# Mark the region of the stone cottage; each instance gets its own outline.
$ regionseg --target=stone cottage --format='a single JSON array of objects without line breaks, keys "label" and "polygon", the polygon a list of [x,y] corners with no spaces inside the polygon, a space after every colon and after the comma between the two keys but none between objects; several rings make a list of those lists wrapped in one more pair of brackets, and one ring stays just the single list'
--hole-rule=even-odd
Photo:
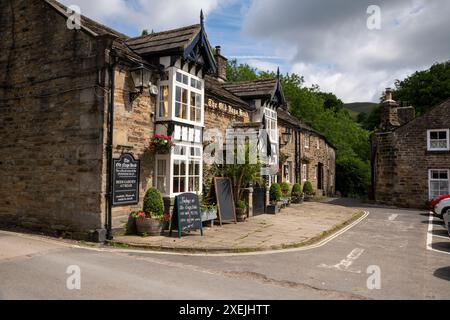
[{"label": "stone cottage", "polygon": [[425,207],[427,201],[438,196],[450,193],[450,99],[444,102],[416,119],[414,108],[410,106],[401,106],[392,99],[392,90],[387,88],[385,100],[381,106],[381,121],[380,128],[372,135],[372,172],[373,198],[380,203],[404,207],[421,208]]},{"label": "stone cottage", "polygon": [[[204,185],[204,148],[209,129],[217,129],[222,132],[228,129],[256,130],[267,129],[268,140],[269,167],[279,167],[280,137],[278,122],[286,124],[297,136],[290,154],[292,177],[268,170],[265,178],[270,183],[280,180],[295,181],[314,180],[318,189],[334,194],[334,149],[320,134],[289,117],[288,121],[283,120],[283,115],[289,115],[279,78],[241,83],[228,83],[226,77],[226,60],[219,47],[213,49],[208,40],[202,17],[199,24],[134,38],[130,38],[83,16],[76,28],[68,26],[73,13],[55,0],[14,0],[0,3],[0,32],[2,39],[0,50],[0,170],[4,182],[0,185],[0,224],[22,226],[62,236],[99,241],[112,236],[113,230],[123,224],[130,212],[141,208],[145,192],[152,187],[158,188],[165,196],[168,208],[176,195],[185,192],[201,193]],[[149,146],[155,135],[171,137],[175,145],[168,153],[155,153]],[[114,179],[117,169],[123,168],[124,179]],[[135,169],[136,177],[126,176]],[[300,158],[296,151],[304,150]]]}]

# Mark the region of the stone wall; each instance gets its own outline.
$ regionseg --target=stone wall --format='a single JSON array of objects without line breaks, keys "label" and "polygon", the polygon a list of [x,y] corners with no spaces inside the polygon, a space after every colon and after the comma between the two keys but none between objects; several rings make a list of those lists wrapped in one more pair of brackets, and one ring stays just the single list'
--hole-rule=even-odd
[{"label": "stone wall", "polygon": [[426,114],[391,132],[378,132],[372,137],[373,145],[373,164],[375,200],[382,203],[404,207],[423,208],[429,197],[428,173],[430,169],[450,169],[450,152],[433,152],[427,151],[427,130],[434,129],[443,129],[450,128],[450,100],[436,107]]},{"label": "stone wall", "polygon": [[[300,140],[302,153],[302,161],[301,165],[306,164],[307,166],[307,178],[312,184],[314,189],[317,193],[319,195],[333,196],[335,194],[336,164],[336,151],[329,145],[325,139],[309,131],[302,131]],[[316,169],[320,163],[323,164],[323,188],[318,191],[318,182]],[[309,148],[306,148],[305,143],[305,135],[310,138]],[[317,137],[319,140],[319,148],[317,148]],[[304,181],[305,177],[302,177],[302,182]]]},{"label": "stone wall", "polygon": [[2,37],[0,48],[0,173],[2,180],[0,187],[0,224],[14,224],[57,234],[67,233],[77,238],[87,237],[87,231],[103,228],[101,171],[103,167],[102,158],[105,93],[100,76],[103,70],[106,39],[100,41],[81,31],[67,30],[65,19],[40,0],[18,0],[0,2],[0,33]]},{"label": "stone wall", "polygon": [[[156,98],[149,95],[148,89],[133,102],[129,100],[130,92],[134,90],[134,86],[129,69],[125,66],[119,66],[116,69],[115,81],[114,122],[114,129],[113,146],[114,158],[119,158],[122,152],[131,153],[137,160],[141,160],[140,191],[140,204],[133,206],[119,206],[113,208],[113,227],[120,227],[127,220],[129,213],[133,211],[142,210],[143,206],[143,201],[146,191],[153,186],[153,182],[155,161],[154,156],[148,149],[155,130],[154,118],[156,110]],[[103,180],[106,181],[106,174]]]},{"label": "stone wall", "polygon": [[[313,185],[314,190],[318,191],[318,182],[316,168],[321,162],[323,165],[323,188],[317,193],[321,195],[332,196],[335,194],[335,167],[336,158],[335,151],[324,138],[309,131],[303,130],[301,132],[297,131],[299,137],[297,141],[293,130],[291,141],[286,145],[280,146],[280,152],[287,156],[287,161],[292,163],[291,173],[293,177],[292,181],[304,184],[305,180],[309,180]],[[278,128],[280,137],[282,137],[282,133],[286,131],[286,128],[293,127],[283,121],[278,121]],[[307,164],[307,177],[302,177],[302,168],[303,164]],[[310,137],[309,149],[305,145],[305,135]],[[280,172],[280,181],[285,182],[284,172]],[[296,166],[296,158],[298,158],[298,162],[299,168],[297,173]],[[319,138],[319,149],[317,148],[316,139]],[[299,147],[296,149],[296,141]],[[297,156],[296,152],[301,153]]]}]

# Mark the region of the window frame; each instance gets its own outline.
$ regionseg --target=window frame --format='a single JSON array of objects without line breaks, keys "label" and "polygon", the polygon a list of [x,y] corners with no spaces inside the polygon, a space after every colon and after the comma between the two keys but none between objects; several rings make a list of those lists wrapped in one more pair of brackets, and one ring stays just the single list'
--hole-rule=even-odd
[{"label": "window frame", "polygon": [[[203,126],[204,122],[205,110],[204,106],[205,100],[205,90],[204,92],[205,85],[204,80],[189,73],[181,69],[173,68],[172,73],[171,84],[173,88],[173,104],[172,102],[173,119],[180,122],[199,126]],[[187,90],[187,119],[181,118],[176,116],[176,97],[177,87],[182,89]],[[192,93],[200,95],[200,105],[199,107],[191,105],[192,100]],[[196,121],[191,119],[191,110],[194,108],[196,112],[200,111],[200,121]],[[177,75],[178,73],[182,75],[182,77],[187,77],[187,84],[177,81]],[[201,90],[193,86],[192,80],[195,80],[196,83],[200,84]]]},{"label": "window frame", "polygon": [[[427,130],[427,150],[432,152],[435,151],[450,151],[450,129],[429,129],[431,130]],[[446,132],[446,137],[447,147],[445,148],[432,148],[431,145],[431,134],[434,133],[440,133],[442,132]]]},{"label": "window frame", "polygon": [[[448,186],[448,190],[445,192],[448,194],[450,194],[450,169],[429,169],[428,180],[429,195],[429,199],[433,199],[434,196],[432,194],[432,189],[431,184],[432,186],[432,182],[441,181],[447,181]],[[432,173],[437,171],[440,172],[447,172],[447,180],[439,179],[433,179],[432,177]]]},{"label": "window frame", "polygon": [[304,139],[304,145],[305,149],[309,149],[310,147],[310,136],[309,134],[305,134]]}]

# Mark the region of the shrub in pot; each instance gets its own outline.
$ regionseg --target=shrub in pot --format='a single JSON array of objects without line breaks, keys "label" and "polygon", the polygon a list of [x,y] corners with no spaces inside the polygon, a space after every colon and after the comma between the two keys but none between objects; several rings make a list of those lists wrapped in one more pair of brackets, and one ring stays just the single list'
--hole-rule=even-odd
[{"label": "shrub in pot", "polygon": [[160,235],[162,231],[163,227],[164,217],[164,212],[165,208],[163,199],[161,193],[156,189],[153,188],[148,190],[145,196],[144,200],[144,204],[143,211],[137,214],[136,221],[137,232],[142,235]]},{"label": "shrub in pot", "polygon": [[269,194],[271,205],[267,207],[267,213],[271,214],[275,214],[279,212],[280,210],[280,203],[282,196],[282,192],[281,187],[279,184],[275,183],[270,187]]},{"label": "shrub in pot", "polygon": [[247,210],[248,206],[246,202],[244,201],[238,201],[236,204],[236,217],[239,223],[240,222],[245,222],[247,218]]},{"label": "shrub in pot", "polygon": [[303,187],[303,191],[305,195],[305,201],[310,201],[312,198],[314,194],[314,190],[311,182],[310,181],[306,181]]},{"label": "shrub in pot", "polygon": [[299,183],[295,183],[293,187],[291,192],[292,200],[293,202],[298,204],[303,202],[304,196],[302,191],[302,187]]},{"label": "shrub in pot", "polygon": [[280,186],[281,187],[282,195],[282,201],[284,206],[289,206],[291,201],[291,190],[290,186],[287,182],[283,182]]}]

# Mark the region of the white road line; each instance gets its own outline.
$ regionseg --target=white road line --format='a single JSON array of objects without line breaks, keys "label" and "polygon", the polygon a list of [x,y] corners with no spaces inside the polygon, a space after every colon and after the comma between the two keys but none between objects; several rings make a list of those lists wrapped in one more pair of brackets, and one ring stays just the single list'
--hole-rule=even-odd
[{"label": "white road line", "polygon": [[354,273],[361,273],[361,270],[350,269],[351,265],[365,252],[365,250],[360,248],[355,248],[347,257],[337,264],[335,265],[330,265],[322,264],[318,266],[322,268],[332,269],[336,269],[340,271],[342,271]]},{"label": "white road line", "polygon": [[434,216],[433,212],[430,212],[429,219],[428,229],[427,236],[427,241],[426,246],[427,250],[431,251],[450,255],[450,252],[443,251],[434,249],[432,246],[433,242],[433,228]]},{"label": "white road line", "polygon": [[4,231],[0,231],[0,233],[14,235],[24,238],[37,239],[44,242],[53,243],[76,249],[82,249],[99,252],[120,253],[133,253],[159,255],[180,256],[195,256],[222,257],[245,256],[249,256],[266,255],[286,253],[306,251],[322,247],[343,234],[360,223],[371,214],[369,212],[364,210],[364,215],[351,224],[316,244],[299,248],[279,250],[263,251],[259,252],[237,253],[192,253],[194,254],[179,252],[168,252],[154,251],[142,249],[128,249],[106,248],[99,248],[77,245],[76,245],[46,237],[37,236]]},{"label": "white road line", "polygon": [[389,217],[389,221],[394,221],[398,216],[398,214],[393,214]]}]

